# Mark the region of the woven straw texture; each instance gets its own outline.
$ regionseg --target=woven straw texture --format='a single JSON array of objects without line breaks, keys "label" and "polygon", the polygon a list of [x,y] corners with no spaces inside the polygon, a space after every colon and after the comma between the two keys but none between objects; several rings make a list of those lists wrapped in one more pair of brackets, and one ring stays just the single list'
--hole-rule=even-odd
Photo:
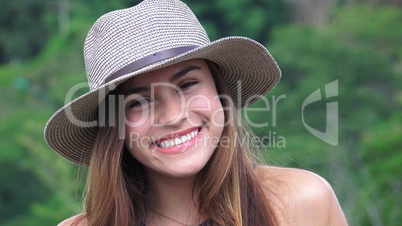
[{"label": "woven straw texture", "polygon": [[[103,100],[107,93],[126,80],[134,76],[184,61],[198,58],[207,59],[218,64],[233,101],[238,108],[242,108],[254,102],[269,92],[280,79],[281,74],[278,66],[266,48],[254,40],[243,37],[229,37],[210,42],[206,32],[190,9],[183,3],[177,0],[147,0],[131,8],[113,11],[99,18],[90,30],[84,43],[84,57],[90,91],[67,104],[53,115],[48,122],[45,129],[45,139],[49,146],[62,156],[75,163],[82,165],[89,165],[93,143],[98,129],[97,122],[97,113],[99,102]],[[192,50],[164,59],[149,64],[130,72],[113,78],[114,74],[132,63],[167,50],[188,46],[194,46]]]}]

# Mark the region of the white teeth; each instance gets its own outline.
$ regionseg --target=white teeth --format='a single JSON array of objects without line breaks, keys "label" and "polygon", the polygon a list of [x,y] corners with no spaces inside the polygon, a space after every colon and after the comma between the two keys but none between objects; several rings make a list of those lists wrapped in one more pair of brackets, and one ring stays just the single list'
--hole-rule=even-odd
[{"label": "white teeth", "polygon": [[161,143],[161,147],[165,148],[169,146],[169,141],[164,141]]},{"label": "white teeth", "polygon": [[166,140],[160,143],[159,146],[163,148],[167,148],[171,147],[175,145],[178,145],[194,138],[198,134],[199,130],[197,129],[186,135],[183,135],[183,136],[179,138],[175,138],[170,140]]},{"label": "white teeth", "polygon": [[181,140],[179,138],[175,138],[174,141],[175,145],[177,145],[181,144]]}]

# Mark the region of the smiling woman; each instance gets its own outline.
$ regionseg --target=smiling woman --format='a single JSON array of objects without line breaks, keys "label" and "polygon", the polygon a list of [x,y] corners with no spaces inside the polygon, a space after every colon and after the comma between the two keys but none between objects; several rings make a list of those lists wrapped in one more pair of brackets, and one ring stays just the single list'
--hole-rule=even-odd
[{"label": "smiling woman", "polygon": [[[127,104],[125,114],[126,121],[125,126],[125,146],[134,158],[138,160],[145,168],[145,172],[148,176],[148,170],[172,177],[194,177],[203,168],[210,158],[217,146],[223,130],[224,122],[224,114],[213,79],[204,60],[194,59],[136,76],[124,83],[123,92],[127,90],[137,97]],[[138,142],[132,139],[133,135],[148,142]],[[139,103],[137,98],[148,100]],[[140,118],[146,118],[140,125]],[[133,93],[132,90],[140,90],[140,92]],[[137,126],[130,126],[134,121]]]},{"label": "smiling woman", "polygon": [[90,92],[69,103],[53,115],[45,128],[45,137],[50,147],[67,159],[81,165],[89,166],[84,213],[65,220],[59,225],[112,225],[116,226],[197,225],[247,226],[294,225],[347,225],[334,193],[328,183],[317,175],[306,171],[257,165],[244,141],[245,131],[237,115],[237,110],[256,101],[255,96],[263,97],[275,86],[281,75],[278,66],[265,47],[249,38],[239,37],[229,37],[210,42],[204,30],[189,8],[179,0],[147,0],[134,7],[111,12],[98,19],[88,34],[84,47],[84,53]]}]

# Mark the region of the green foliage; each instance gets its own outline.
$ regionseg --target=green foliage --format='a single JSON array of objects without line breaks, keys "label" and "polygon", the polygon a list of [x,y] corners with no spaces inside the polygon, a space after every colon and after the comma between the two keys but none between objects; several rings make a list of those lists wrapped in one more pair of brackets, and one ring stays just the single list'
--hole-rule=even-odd
[{"label": "green foliage", "polygon": [[80,197],[74,198],[77,190],[82,190],[82,185],[74,185],[76,166],[59,157],[47,147],[43,139],[43,130],[47,120],[56,110],[64,104],[65,95],[71,87],[78,83],[86,81],[85,72],[82,61],[82,43],[90,24],[71,22],[69,32],[58,33],[47,45],[44,51],[36,58],[29,62],[2,67],[1,73],[3,77],[0,84],[3,94],[0,98],[2,103],[7,103],[6,107],[1,108],[0,115],[5,121],[0,124],[0,132],[4,140],[0,144],[0,160],[3,174],[8,177],[0,176],[3,185],[0,191],[1,197],[13,197],[9,193],[21,198],[17,200],[7,200],[2,198],[0,208],[7,208],[7,212],[1,210],[0,225],[55,225],[63,219],[81,209],[78,205]]},{"label": "green foliage", "polygon": [[[27,201],[41,201],[47,196],[45,196],[48,190],[43,183],[40,183],[33,173],[19,164],[13,161],[2,160],[0,163],[0,181],[4,182],[0,193],[1,200],[0,201],[0,223],[7,220],[17,216],[22,213],[26,213],[29,212],[29,206],[25,205]],[[13,183],[5,183],[11,181]]]},{"label": "green foliage", "polygon": [[216,1],[209,0],[207,1],[190,0],[185,1],[200,19],[202,23],[206,28],[211,40],[213,40],[227,36],[241,36],[252,37],[256,40],[262,42],[270,39],[270,32],[274,27],[287,22],[288,21],[286,9],[284,3],[278,0],[246,0]]},{"label": "green foliage", "polygon": [[[363,6],[337,9],[332,22],[328,27],[318,29],[309,27],[288,26],[275,29],[269,48],[281,67],[283,74],[282,81],[271,94],[276,96],[287,95],[276,106],[276,122],[267,127],[254,129],[258,136],[263,137],[273,132],[286,138],[286,147],[271,146],[268,156],[273,161],[281,165],[308,168],[319,173],[331,182],[352,225],[398,225],[402,219],[398,205],[401,201],[399,193],[401,187],[399,167],[402,161],[401,148],[401,115],[402,105],[400,100],[401,74],[400,66],[402,62],[399,51],[402,47],[402,27],[398,22],[402,16],[402,9],[386,8],[375,9]],[[339,144],[334,147],[315,137],[306,129],[302,121],[321,132],[325,132],[327,103],[336,101],[339,105]],[[339,81],[338,96],[325,99],[324,86],[335,80]],[[302,109],[303,101],[317,89],[321,89],[323,99],[313,103]],[[254,115],[252,120],[269,121],[265,114]],[[260,107],[264,104],[260,102],[252,107]],[[303,110],[305,118],[300,117]]]},{"label": "green foliage", "polygon": [[378,8],[362,5],[348,10],[338,9],[337,18],[334,22],[334,28],[333,32],[344,32],[343,38],[343,42],[349,46],[354,46],[358,45],[365,46],[369,46],[374,44],[374,47],[383,54],[387,55],[392,63],[400,62],[402,55],[401,45],[400,41],[402,37],[402,28],[400,24],[402,17],[400,8],[392,7],[382,7]]},{"label": "green foliage", "polygon": [[78,18],[82,21],[83,20],[87,20],[91,21],[91,25],[97,18],[106,13],[110,11],[128,7],[133,6],[141,2],[141,0],[110,0],[106,1],[102,0],[80,0],[74,1],[71,5],[71,14],[72,18]]},{"label": "green foliage", "polygon": [[365,163],[365,169],[371,176],[374,183],[371,183],[372,188],[370,192],[371,196],[375,197],[377,201],[384,220],[384,225],[395,225],[399,224],[401,217],[398,207],[402,201],[402,197],[400,195],[402,184],[400,173],[400,167],[402,160],[402,142],[400,138],[402,137],[402,118],[400,114],[395,114],[392,118],[364,132],[361,141],[361,148],[359,151]]},{"label": "green foliage", "polygon": [[15,0],[13,1],[0,1],[0,9],[2,9],[0,16],[0,63],[3,63],[13,61],[19,61],[33,56],[38,53],[53,34],[53,31],[55,27],[56,15],[54,11],[52,11],[52,1],[48,0]]}]

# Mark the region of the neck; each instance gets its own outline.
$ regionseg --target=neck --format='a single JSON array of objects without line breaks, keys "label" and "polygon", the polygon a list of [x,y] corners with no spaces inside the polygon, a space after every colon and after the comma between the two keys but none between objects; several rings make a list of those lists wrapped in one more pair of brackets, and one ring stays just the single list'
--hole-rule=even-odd
[{"label": "neck", "polygon": [[[196,176],[189,177],[183,178],[175,178],[164,175],[159,174],[149,170],[145,170],[146,172],[148,182],[150,187],[153,200],[149,200],[148,204],[157,210],[171,217],[187,222],[195,222],[197,218],[199,218],[197,203],[193,196],[193,189],[195,182]],[[158,217],[153,214],[153,216]]]}]

